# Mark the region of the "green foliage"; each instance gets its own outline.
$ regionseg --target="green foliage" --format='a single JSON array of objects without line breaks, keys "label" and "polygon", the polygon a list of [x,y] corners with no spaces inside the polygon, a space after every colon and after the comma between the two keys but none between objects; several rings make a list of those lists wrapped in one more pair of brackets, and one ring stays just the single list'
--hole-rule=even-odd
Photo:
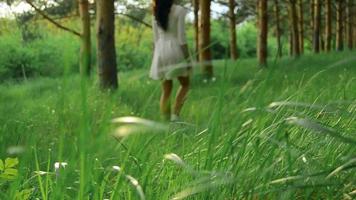
[{"label": "green foliage", "polygon": [[12,27],[11,32],[3,32],[0,36],[0,47],[2,51],[0,55],[0,80],[3,81],[14,79],[15,80],[21,80],[33,77],[43,76],[56,77],[63,75],[64,71],[75,72],[79,72],[78,66],[79,41],[75,40],[72,35],[65,35],[53,34],[50,32],[41,31],[41,37],[34,38],[29,41],[24,41],[23,37],[24,37],[23,33],[18,29]]},{"label": "green foliage", "polygon": [[[4,20],[3,24],[8,23],[7,29],[0,34],[0,48],[3,49],[0,59],[0,79],[3,81],[12,79],[21,80],[32,77],[42,76],[57,77],[63,75],[64,72],[69,73],[78,73],[78,66],[80,42],[77,38],[61,31],[45,22],[27,22],[24,24],[17,24]],[[136,69],[147,68],[150,66],[153,48],[152,34],[151,29],[136,23],[132,23],[125,18],[118,18],[116,21],[116,42],[118,65],[119,71],[124,71]],[[256,38],[257,32],[254,21],[243,23],[237,27],[237,37],[238,53],[241,58],[248,58],[256,56]],[[212,54],[214,59],[222,59],[229,58],[229,47],[228,26],[226,22],[218,21],[213,21],[212,26]],[[194,31],[192,26],[187,25],[190,48],[194,50]],[[276,43],[273,38],[270,38],[268,47],[272,57],[277,50]],[[95,44],[95,35],[93,30],[93,37],[92,41],[93,47],[93,65],[95,66],[96,59]],[[66,26],[77,27],[77,22],[63,22]],[[25,13],[24,17],[28,16]]]},{"label": "green foliage", "polygon": [[17,158],[8,158],[4,161],[0,159],[0,183],[4,181],[11,181],[17,178],[18,174],[18,170],[15,168],[18,164],[19,162]]},{"label": "green foliage", "polygon": [[[247,58],[256,57],[257,46],[257,31],[256,27],[253,22],[245,22],[237,26],[237,43],[238,53],[240,58]],[[228,59],[230,56],[229,51],[230,53],[229,46],[229,34],[228,32],[229,28],[226,22],[214,21],[212,24],[212,54],[214,59]]]},{"label": "green foliage", "polygon": [[[19,163],[19,162],[18,158],[6,158],[5,161],[4,161],[0,159],[0,192],[4,192],[8,186],[6,183],[13,182],[17,179],[19,175],[17,167]],[[33,193],[34,189],[27,189],[19,190],[17,189],[15,193],[14,200],[26,200],[30,199],[30,198]]]},{"label": "green foliage", "polygon": [[248,23],[241,24],[237,29],[237,40],[239,56],[243,58],[256,57],[257,47],[257,32],[256,25],[252,22],[246,22]]},{"label": "green foliage", "polygon": [[[251,21],[247,21],[242,23],[237,26],[237,43],[238,53],[240,58],[251,58],[256,57],[257,47],[257,37],[258,31],[255,24],[257,22]],[[229,34],[228,32],[229,28],[226,22],[220,21],[213,21],[212,26],[212,54],[214,59],[227,59],[230,57],[229,50]],[[270,36],[268,40],[268,52],[271,57],[275,56],[277,49],[277,45],[275,37]],[[283,49],[282,49],[285,55],[288,53],[287,45],[284,45]],[[284,41],[284,38],[281,39]]]},{"label": "green foliage", "polygon": [[0,80],[6,80],[12,78],[17,79],[21,78],[25,76],[33,76],[36,71],[36,67],[31,64],[34,58],[32,52],[27,48],[22,46],[21,42],[14,36],[4,36],[0,38],[0,48],[2,49],[2,53],[0,55]]},{"label": "green foliage", "polygon": [[121,71],[125,71],[135,69],[140,69],[148,67],[150,64],[153,48],[152,34],[150,29],[141,25],[140,26],[134,25],[130,25],[126,20],[118,19],[117,25],[116,36],[116,42],[118,65],[118,69]]},{"label": "green foliage", "polygon": [[59,0],[55,0],[56,4],[52,6],[47,6],[47,8],[45,10],[48,14],[58,16],[67,16],[74,11],[77,7],[77,1]]},{"label": "green foliage", "polygon": [[217,21],[213,21],[211,25],[212,26],[211,29],[214,30],[211,34],[211,43],[212,43],[211,47],[212,55],[214,59],[221,59],[228,58],[230,54],[229,53],[229,38],[227,34],[228,34],[227,30],[229,30],[229,27],[224,23]]},{"label": "green foliage", "polygon": [[[0,47],[2,50],[0,57],[0,80],[4,81],[13,79],[20,80],[27,78],[42,76],[53,77],[57,77],[63,75],[63,73],[73,73],[77,74],[79,70],[78,64],[79,60],[79,56],[80,42],[78,38],[69,34],[63,32],[49,25],[45,22],[39,22],[22,25],[17,28],[15,22],[3,21],[2,23],[8,27],[8,29],[0,33]],[[124,71],[144,68],[150,65],[153,44],[151,30],[145,27],[136,25],[131,25],[125,20],[117,19],[116,42],[118,65],[119,71]],[[93,66],[95,66],[96,59],[95,40],[95,35],[93,31],[92,51],[93,49]],[[40,36],[34,36],[32,35],[40,33]]]},{"label": "green foliage", "polygon": [[26,200],[30,199],[30,198],[34,191],[34,189],[23,189],[25,190],[18,191],[16,192],[15,197],[14,199],[17,200]]}]

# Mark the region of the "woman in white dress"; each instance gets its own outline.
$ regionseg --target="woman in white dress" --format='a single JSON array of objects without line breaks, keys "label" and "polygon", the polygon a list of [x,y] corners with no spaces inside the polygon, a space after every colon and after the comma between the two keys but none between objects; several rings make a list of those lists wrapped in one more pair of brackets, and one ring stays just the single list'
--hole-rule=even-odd
[{"label": "woman in white dress", "polygon": [[[167,119],[174,121],[178,120],[179,116],[181,110],[189,90],[190,81],[189,76],[190,66],[188,65],[189,53],[186,40],[185,25],[185,17],[187,13],[186,9],[178,5],[174,4],[174,0],[153,0],[153,13],[154,15],[153,20],[154,44],[154,54],[150,72],[150,77],[155,80],[162,80],[162,95],[160,101],[160,109],[163,116]],[[176,96],[175,103],[173,107],[173,113],[171,113],[170,97],[172,92],[174,79],[178,79],[180,86]]]}]

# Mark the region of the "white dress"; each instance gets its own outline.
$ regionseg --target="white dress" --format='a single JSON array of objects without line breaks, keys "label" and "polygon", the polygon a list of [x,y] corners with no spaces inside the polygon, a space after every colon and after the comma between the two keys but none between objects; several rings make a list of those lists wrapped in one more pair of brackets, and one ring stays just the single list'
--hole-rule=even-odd
[{"label": "white dress", "polygon": [[154,17],[152,21],[155,46],[153,58],[151,67],[150,72],[150,77],[155,80],[171,80],[177,77],[182,76],[189,76],[189,71],[187,67],[181,45],[186,44],[185,21],[185,17],[187,13],[187,10],[181,6],[173,5],[170,12],[169,16],[168,27],[167,31],[163,30],[158,24]]}]

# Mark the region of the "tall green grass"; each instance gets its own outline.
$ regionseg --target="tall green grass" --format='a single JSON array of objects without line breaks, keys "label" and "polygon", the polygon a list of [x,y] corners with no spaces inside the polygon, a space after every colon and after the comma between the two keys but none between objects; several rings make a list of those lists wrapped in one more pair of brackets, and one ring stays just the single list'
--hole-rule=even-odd
[{"label": "tall green grass", "polygon": [[[297,60],[292,59],[270,60],[269,69],[259,69],[255,60],[217,61],[214,66],[218,82],[205,84],[197,76],[193,78],[192,90],[183,110],[182,117],[186,123],[171,124],[160,121],[158,102],[160,91],[159,83],[147,78],[147,69],[120,73],[121,88],[113,93],[100,92],[94,81],[82,81],[79,76],[68,76],[54,79],[46,78],[32,80],[18,84],[7,83],[0,86],[0,159],[15,157],[19,158],[18,173],[13,181],[2,178],[0,164],[0,199],[28,198],[53,199],[225,199],[330,199],[355,198],[356,180],[355,171],[356,141],[356,79],[354,52],[324,54],[317,56],[306,55]],[[68,165],[54,171],[55,162],[64,162]],[[125,116],[132,116],[151,120],[147,122],[137,118],[121,118]],[[118,132],[130,135],[127,137],[114,137]],[[112,123],[113,118],[120,124]]]}]

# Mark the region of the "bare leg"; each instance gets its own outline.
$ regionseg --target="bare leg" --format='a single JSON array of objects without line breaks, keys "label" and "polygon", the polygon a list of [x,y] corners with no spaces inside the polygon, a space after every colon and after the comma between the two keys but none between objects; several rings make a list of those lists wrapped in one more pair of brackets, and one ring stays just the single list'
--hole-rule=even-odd
[{"label": "bare leg", "polygon": [[174,114],[178,116],[179,116],[181,110],[186,99],[186,97],[188,93],[190,84],[190,80],[189,77],[178,77],[178,81],[180,82],[180,87],[177,93],[176,98],[174,109]]},{"label": "bare leg", "polygon": [[162,83],[162,93],[160,101],[160,110],[163,117],[168,120],[170,119],[171,109],[170,100],[170,96],[172,92],[173,85],[173,81],[171,80],[164,80]]}]

